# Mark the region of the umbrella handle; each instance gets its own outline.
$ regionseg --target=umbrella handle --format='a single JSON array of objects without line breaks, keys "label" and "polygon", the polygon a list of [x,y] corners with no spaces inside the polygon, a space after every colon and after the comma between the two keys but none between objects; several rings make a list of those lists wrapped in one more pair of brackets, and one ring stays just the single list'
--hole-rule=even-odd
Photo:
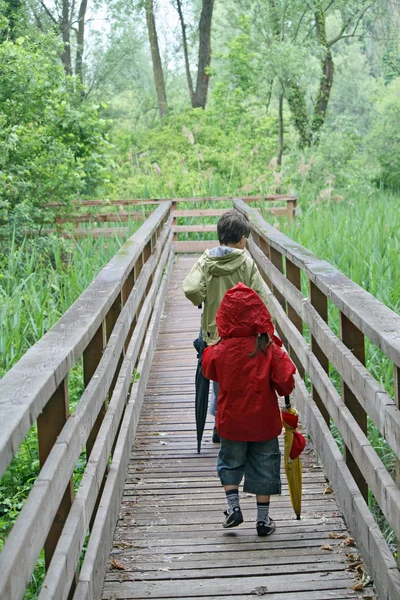
[{"label": "umbrella handle", "polygon": [[290,408],[291,406],[290,401],[290,397],[289,395],[285,395],[285,406],[286,408]]}]

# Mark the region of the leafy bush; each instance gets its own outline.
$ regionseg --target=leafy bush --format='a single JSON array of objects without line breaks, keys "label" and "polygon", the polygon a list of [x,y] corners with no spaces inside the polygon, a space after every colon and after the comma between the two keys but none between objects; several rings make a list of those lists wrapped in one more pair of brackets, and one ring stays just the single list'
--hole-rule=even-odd
[{"label": "leafy bush", "polygon": [[59,44],[53,37],[39,36],[35,42],[21,37],[14,42],[5,40],[0,46],[0,126],[0,216],[3,225],[9,221],[17,207],[16,217],[25,221],[30,218],[41,221],[45,220],[47,203],[57,201],[67,205],[78,194],[93,191],[98,182],[106,176],[108,144],[104,135],[104,123],[100,120],[96,108],[84,102],[77,82],[66,76],[58,58]]}]

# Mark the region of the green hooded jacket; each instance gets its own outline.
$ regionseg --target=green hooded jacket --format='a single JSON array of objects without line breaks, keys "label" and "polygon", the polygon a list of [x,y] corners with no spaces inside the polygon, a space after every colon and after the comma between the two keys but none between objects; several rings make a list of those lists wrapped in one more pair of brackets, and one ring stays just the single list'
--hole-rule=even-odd
[{"label": "green hooded jacket", "polygon": [[262,278],[254,261],[245,250],[221,246],[210,250],[206,250],[193,267],[183,282],[183,289],[186,296],[193,304],[197,306],[204,303],[202,318],[203,339],[208,344],[216,342],[219,338],[216,323],[216,314],[223,297],[227,291],[240,282],[251,288],[260,295],[266,305],[267,299]]}]

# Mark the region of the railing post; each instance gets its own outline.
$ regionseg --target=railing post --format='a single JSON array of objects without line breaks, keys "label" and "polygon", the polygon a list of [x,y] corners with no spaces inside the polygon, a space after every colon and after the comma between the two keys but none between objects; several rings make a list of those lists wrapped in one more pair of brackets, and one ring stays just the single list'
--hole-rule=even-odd
[{"label": "railing post", "polygon": [[[273,265],[283,274],[283,257],[281,253],[270,245],[270,259]],[[276,297],[281,305],[286,311],[286,300],[284,296],[275,288],[273,288],[273,292]]]},{"label": "railing post", "polygon": [[[343,342],[352,352],[357,359],[365,366],[365,351],[364,334],[340,311],[340,322],[341,338]],[[342,388],[343,400],[365,435],[367,435],[367,414],[355,396],[346,384],[342,381]],[[345,446],[344,454],[346,463],[365,500],[368,501],[368,486],[360,470],[349,449]]]},{"label": "railing post", "polygon": [[[310,282],[310,301],[312,305],[325,322],[328,322],[328,305],[327,298],[311,280]],[[311,336],[311,349],[325,371],[325,372],[329,374],[329,362],[326,356],[321,349],[313,336]],[[330,416],[317,391],[313,385],[312,392],[313,400],[314,400],[324,419],[329,427],[330,421]]]},{"label": "railing post", "polygon": [[[114,327],[122,308],[122,293],[119,293],[109,310],[105,318],[106,328],[106,343],[107,343],[112,333]],[[122,363],[123,359],[122,352],[109,390],[109,397],[111,397],[117,380],[120,367]],[[107,400],[104,404],[104,413],[102,417],[103,420],[107,407]]]},{"label": "railing post", "polygon": [[[286,278],[301,292],[301,269],[286,257]],[[303,323],[301,318],[288,302],[287,304],[287,313],[289,318],[301,334],[303,334]],[[292,348],[289,345],[289,354],[296,366],[300,376],[304,379],[304,368]]]},{"label": "railing post", "polygon": [[[83,373],[84,387],[86,388],[90,381],[101,359],[105,344],[105,330],[104,323],[103,321],[86,348],[83,352]],[[104,404],[88,437],[86,445],[86,460],[88,461],[105,413],[105,406]]]},{"label": "railing post", "polygon": [[[271,255],[270,246],[264,239],[258,236],[258,243],[256,242],[262,251],[269,260]],[[263,274],[262,272],[262,276],[268,287],[271,291],[272,292],[273,291],[273,287],[271,282],[267,275]],[[253,239],[254,237],[254,232],[253,234]]]},{"label": "railing post", "polygon": [[[43,466],[66,422],[69,417],[68,377],[66,377],[61,383],[48,402],[39,416],[37,422],[40,466]],[[73,479],[71,478],[66,488],[52,525],[49,531],[44,547],[46,569],[48,569],[57,544],[72,504],[74,496]]]},{"label": "railing post", "polygon": [[[400,367],[393,363],[394,375],[394,400],[396,405],[400,410]],[[396,483],[400,489],[400,461],[396,457]],[[400,568],[400,543],[398,543],[397,548],[397,562]]]},{"label": "railing post", "polygon": [[[170,209],[173,216],[172,223],[172,230],[177,224],[177,219],[174,215],[175,210],[176,212],[177,207],[177,203],[176,201],[172,201],[171,209]],[[178,240],[178,234],[175,230],[173,233],[173,243],[177,242]]]},{"label": "railing post", "polygon": [[287,202],[287,219],[289,223],[292,223],[295,217],[296,206],[297,204],[297,199],[295,198],[293,199],[289,199]]}]

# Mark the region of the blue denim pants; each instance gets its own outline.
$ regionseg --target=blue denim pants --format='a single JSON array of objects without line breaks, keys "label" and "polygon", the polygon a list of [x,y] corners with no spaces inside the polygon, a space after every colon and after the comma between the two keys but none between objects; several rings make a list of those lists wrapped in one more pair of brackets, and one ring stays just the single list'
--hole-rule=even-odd
[{"label": "blue denim pants", "polygon": [[243,492],[259,495],[275,495],[281,493],[280,465],[281,459],[278,438],[263,442],[239,442],[221,438],[221,444],[218,459],[217,470],[222,486],[235,485],[239,486],[244,476]]}]

